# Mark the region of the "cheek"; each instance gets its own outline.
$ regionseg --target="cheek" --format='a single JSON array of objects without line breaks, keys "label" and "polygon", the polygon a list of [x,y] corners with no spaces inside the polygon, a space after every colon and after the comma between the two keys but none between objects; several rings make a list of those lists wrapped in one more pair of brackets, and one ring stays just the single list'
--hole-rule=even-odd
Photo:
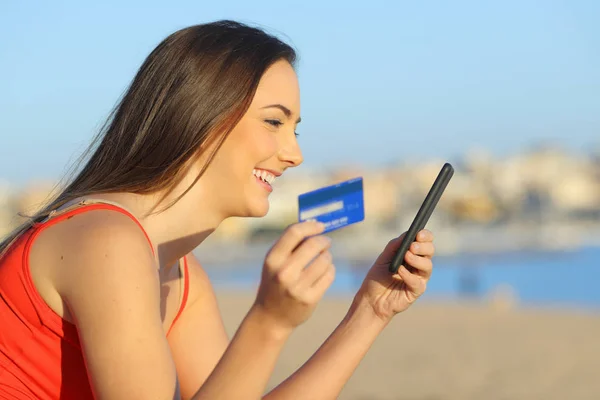
[{"label": "cheek", "polygon": [[277,153],[279,146],[278,142],[274,134],[270,132],[261,132],[260,134],[254,135],[252,143],[249,143],[248,148],[254,148],[255,158],[254,162],[258,162],[266,160],[272,157]]}]

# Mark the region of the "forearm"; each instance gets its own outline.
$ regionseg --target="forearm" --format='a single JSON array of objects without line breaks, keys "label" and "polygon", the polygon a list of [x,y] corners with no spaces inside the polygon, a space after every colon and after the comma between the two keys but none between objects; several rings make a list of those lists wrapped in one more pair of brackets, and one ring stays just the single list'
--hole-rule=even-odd
[{"label": "forearm", "polygon": [[225,352],[216,367],[197,393],[193,396],[193,400],[208,399],[259,399],[263,396],[265,389],[278,357],[285,342],[291,334],[291,330],[276,328],[266,316],[253,307],[243,321]]},{"label": "forearm", "polygon": [[378,335],[388,323],[377,316],[365,306],[355,301],[344,319],[314,355],[296,372],[268,394],[265,398],[269,400],[290,399],[306,399],[315,400],[336,399]]}]

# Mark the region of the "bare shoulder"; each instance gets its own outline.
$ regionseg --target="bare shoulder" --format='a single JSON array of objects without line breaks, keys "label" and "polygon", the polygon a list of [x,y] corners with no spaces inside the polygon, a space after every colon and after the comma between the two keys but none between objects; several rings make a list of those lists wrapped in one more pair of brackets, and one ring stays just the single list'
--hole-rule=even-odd
[{"label": "bare shoulder", "polygon": [[123,213],[102,209],[90,210],[80,214],[76,214],[44,230],[37,241],[42,242],[48,241],[54,248],[64,249],[74,256],[80,256],[91,251],[102,252],[115,247],[125,251],[128,247],[133,246],[127,253],[144,249],[144,253],[152,253],[149,243],[142,230],[134,220]]},{"label": "bare shoulder", "polygon": [[95,258],[99,256],[105,257],[111,253],[118,253],[121,257],[142,256],[152,256],[152,249],[142,230],[133,219],[126,215],[118,212],[100,209],[101,210],[90,210],[84,213],[74,215],[45,229],[39,236],[35,243],[36,250],[44,254],[45,261],[51,263],[60,260],[66,265],[71,260],[82,261]]},{"label": "bare shoulder", "polygon": [[[33,279],[43,297],[50,292],[50,287],[63,297],[73,287],[77,287],[87,279],[108,279],[112,277],[125,281],[133,274],[156,274],[157,268],[152,249],[141,228],[128,216],[118,212],[100,209],[74,215],[43,230],[32,247],[30,255],[30,266]],[[51,293],[48,301],[52,303]]]}]

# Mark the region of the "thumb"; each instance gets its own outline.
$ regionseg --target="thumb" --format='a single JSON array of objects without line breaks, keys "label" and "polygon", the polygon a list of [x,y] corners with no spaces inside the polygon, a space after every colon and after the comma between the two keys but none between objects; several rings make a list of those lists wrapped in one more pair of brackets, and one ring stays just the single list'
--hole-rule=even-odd
[{"label": "thumb", "polygon": [[376,264],[387,264],[391,263],[392,259],[394,258],[395,254],[401,243],[406,233],[405,232],[398,237],[391,240],[387,244],[382,252],[376,260]]}]

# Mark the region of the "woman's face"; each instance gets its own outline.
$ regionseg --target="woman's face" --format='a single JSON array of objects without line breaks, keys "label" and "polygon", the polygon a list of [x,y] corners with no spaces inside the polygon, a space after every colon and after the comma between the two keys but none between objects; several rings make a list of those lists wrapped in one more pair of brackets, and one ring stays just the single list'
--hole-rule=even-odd
[{"label": "woman's face", "polygon": [[302,163],[303,159],[295,134],[297,124],[300,122],[300,97],[298,80],[295,71],[287,61],[278,61],[267,70],[261,79],[255,95],[248,110],[227,138],[200,180],[204,191],[210,191],[210,196],[226,217],[232,216],[247,217],[261,217],[267,214],[269,207],[268,198],[273,189],[271,183],[276,179],[288,168],[297,166]]}]

